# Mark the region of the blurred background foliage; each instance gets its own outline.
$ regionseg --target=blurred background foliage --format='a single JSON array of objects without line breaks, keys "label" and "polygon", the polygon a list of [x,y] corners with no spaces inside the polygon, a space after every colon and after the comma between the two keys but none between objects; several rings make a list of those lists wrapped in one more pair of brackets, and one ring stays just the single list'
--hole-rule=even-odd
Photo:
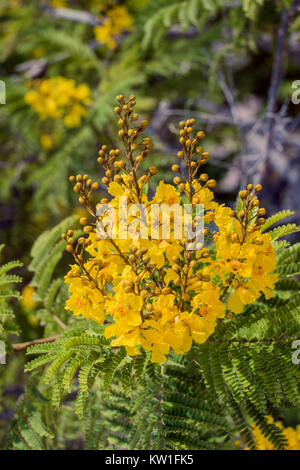
[{"label": "blurred background foliage", "polygon": [[[292,103],[293,81],[299,80],[300,50],[300,0],[96,0],[0,0],[0,78],[6,84],[6,105],[0,105],[0,242],[5,244],[0,261],[20,259],[25,265],[17,271],[23,278],[21,303],[16,302],[15,309],[24,340],[38,338],[45,324],[36,313],[40,305],[32,300],[33,290],[28,285],[31,278],[28,268],[31,246],[38,235],[67,216],[82,213],[68,180],[69,174],[86,173],[100,182],[99,199],[105,188],[101,184],[101,171],[97,161],[98,150],[103,143],[116,148],[118,140],[114,109],[116,94],[136,94],[139,114],[150,121],[148,134],[154,142],[154,150],[146,163],[160,167],[159,177],[172,181],[170,169],[178,149],[178,120],[194,116],[198,128],[206,131],[205,149],[212,154],[206,171],[219,182],[215,192],[218,199],[233,205],[236,191],[250,182],[263,183],[262,204],[270,213],[287,208],[295,211],[294,221],[299,223],[298,184],[300,173],[300,128],[299,106]],[[0,371],[6,385],[0,404],[0,438],[6,422],[11,419],[16,401],[22,393],[25,377],[21,374],[23,358],[17,355]],[[62,274],[66,271],[67,258],[58,268]],[[293,423],[296,413],[286,420]]]}]

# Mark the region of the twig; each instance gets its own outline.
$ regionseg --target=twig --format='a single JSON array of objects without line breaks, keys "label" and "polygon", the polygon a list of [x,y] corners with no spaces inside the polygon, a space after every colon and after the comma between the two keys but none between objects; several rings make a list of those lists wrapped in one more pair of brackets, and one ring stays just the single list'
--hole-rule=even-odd
[{"label": "twig", "polygon": [[87,24],[93,26],[97,26],[102,24],[101,20],[90,13],[86,11],[77,10],[66,8],[52,8],[47,5],[44,9],[44,14],[57,18],[65,19],[71,21]]},{"label": "twig", "polygon": [[281,61],[286,34],[288,26],[288,12],[286,9],[282,9],[280,25],[278,30],[276,48],[273,65],[272,72],[271,82],[268,94],[268,100],[267,113],[274,113],[275,111],[277,96],[280,84]]},{"label": "twig", "polygon": [[289,21],[289,15],[288,10],[284,8],[281,13],[281,18],[277,36],[276,47],[272,71],[271,81],[268,94],[267,114],[266,112],[267,120],[267,128],[266,137],[267,135],[265,150],[263,155],[261,171],[257,174],[260,179],[267,172],[270,165],[270,151],[272,147],[273,135],[275,120],[274,115],[276,108],[277,96],[282,76],[281,71],[281,65],[282,57]]},{"label": "twig", "polygon": [[66,324],[62,322],[62,320],[54,314],[51,314],[53,318],[56,322],[62,329],[66,329],[67,327],[67,325]]},{"label": "twig", "polygon": [[37,339],[35,340],[22,343],[16,343],[12,345],[14,351],[16,352],[21,351],[28,348],[29,347],[38,344],[42,344],[50,342],[54,342],[61,336],[57,334],[57,335],[52,336],[45,338]]}]

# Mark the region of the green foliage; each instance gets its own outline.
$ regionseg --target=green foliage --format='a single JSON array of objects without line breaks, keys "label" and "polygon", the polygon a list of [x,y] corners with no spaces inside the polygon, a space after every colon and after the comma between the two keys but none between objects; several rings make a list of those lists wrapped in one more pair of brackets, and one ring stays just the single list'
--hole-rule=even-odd
[{"label": "green foliage", "polygon": [[[277,250],[278,271],[280,275],[273,298],[266,300],[262,297],[232,319],[224,319],[206,343],[193,346],[192,350],[184,355],[170,354],[164,365],[151,364],[149,352],[142,352],[141,356],[129,357],[123,348],[112,348],[104,335],[104,327],[87,320],[77,320],[61,331],[55,342],[39,344],[29,347],[26,354],[36,356],[25,365],[27,373],[43,368],[41,381],[29,386],[14,420],[7,444],[8,448],[53,448],[61,430],[60,425],[49,427],[46,410],[66,417],[72,408],[67,404],[71,393],[76,414],[82,420],[79,425],[84,438],[83,447],[87,449],[209,449],[222,448],[239,432],[250,449],[256,448],[249,422],[253,421],[277,449],[284,449],[285,440],[280,429],[266,421],[265,416],[285,407],[300,407],[299,394],[300,369],[291,360],[293,340],[300,335],[300,313],[299,280],[292,276],[299,273],[300,243],[290,246],[280,246]],[[42,235],[33,248],[31,268],[35,270],[34,284],[39,290],[43,277],[40,272],[42,259],[47,264],[57,243],[58,234],[77,219],[72,218]],[[55,294],[61,286],[59,277],[50,283],[53,267],[50,262],[49,286],[44,304],[50,310],[55,304]],[[277,214],[266,222],[266,229],[282,218],[282,214]],[[34,388],[36,399],[27,403],[27,397],[32,396]],[[287,233],[284,227],[277,227],[280,233]]]},{"label": "green foliage", "polygon": [[[78,215],[72,216],[37,237],[46,227],[54,225],[69,214],[74,195],[67,180],[68,174],[87,171],[92,178],[102,179],[96,161],[97,151],[103,143],[114,147],[118,132],[112,123],[115,95],[136,93],[140,117],[150,120],[149,133],[159,151],[152,155],[151,164],[159,166],[165,174],[177,144],[174,122],[185,117],[195,117],[204,129],[213,128],[213,141],[224,151],[220,158],[212,156],[208,171],[212,177],[222,176],[224,170],[241,150],[237,135],[261,120],[266,100],[266,91],[275,51],[276,38],[282,9],[292,7],[292,0],[273,2],[268,0],[151,0],[147,2],[127,0],[121,2],[133,17],[133,32],[122,31],[116,39],[117,47],[113,50],[95,40],[93,26],[84,22],[52,17],[43,7],[50,2],[21,1],[21,7],[13,8],[13,2],[3,0],[0,7],[0,17],[3,30],[0,40],[1,79],[7,84],[7,104],[1,107],[0,123],[1,171],[0,179],[1,219],[5,228],[6,259],[21,258],[26,263],[34,240],[29,268],[33,275],[23,274],[35,289],[34,327],[25,326],[24,340],[57,335],[57,341],[35,345],[27,350],[31,360],[26,366],[25,393],[19,400],[6,443],[8,449],[63,449],[71,447],[90,449],[208,449],[230,447],[238,432],[250,448],[255,448],[250,423],[254,421],[277,448],[282,448],[284,441],[280,430],[266,422],[265,414],[280,414],[283,408],[299,407],[299,369],[291,360],[293,339],[299,338],[299,301],[300,243],[291,244],[289,236],[300,231],[295,223],[277,226],[283,218],[294,215],[293,211],[281,211],[267,219],[262,229],[270,233],[277,253],[279,278],[273,298],[259,300],[233,319],[220,322],[214,335],[204,345],[196,346],[185,356],[170,355],[163,367],[152,364],[148,352],[130,359],[122,349],[112,349],[104,336],[103,327],[74,317],[63,308],[69,292],[63,278],[71,257],[62,258],[65,244],[60,238],[60,233],[70,226],[78,237]],[[25,102],[29,81],[61,76],[89,85],[93,101],[80,129],[68,129],[58,120],[43,120]],[[22,327],[27,322],[16,305],[20,293],[13,286],[22,280],[10,271],[23,265],[14,261],[0,266],[0,339],[5,341],[8,352],[12,351],[10,342],[12,335],[21,333],[14,316]],[[18,357],[8,363],[2,376],[11,384],[19,383],[24,355],[18,352]],[[281,84],[281,99],[290,101],[290,80],[298,74],[294,60],[287,60],[285,66],[289,79]],[[89,12],[98,17],[98,3],[74,0],[68,5],[79,14]],[[299,15],[290,16],[285,53],[290,59],[291,34],[300,35]],[[228,90],[234,98],[227,111],[221,84],[223,75],[228,81]],[[232,120],[237,107],[242,109],[241,128],[237,129]],[[51,136],[52,148],[44,148],[40,140],[43,135]],[[255,98],[256,114],[248,106],[248,96]],[[6,422],[0,441],[8,428]],[[281,114],[275,124],[281,126]],[[220,121],[223,129],[215,129]],[[10,410],[15,405],[10,398]]]},{"label": "green foliage", "polygon": [[[23,280],[19,276],[11,274],[6,274],[10,271],[23,265],[19,261],[12,261],[0,266],[0,340],[10,343],[8,341],[7,335],[11,334],[15,334],[19,333],[19,329],[15,321],[15,317],[11,306],[8,302],[13,298],[19,299],[20,295],[20,292],[13,288],[16,283],[19,283]],[[0,254],[3,249],[5,245],[0,245]],[[1,349],[1,353],[3,352]]]},{"label": "green foliage", "polygon": [[6,446],[8,449],[19,450],[42,450],[47,448],[54,437],[53,433],[46,423],[46,413],[49,400],[36,388],[36,378],[30,383],[22,400],[19,404],[12,422],[9,435],[7,439]]}]

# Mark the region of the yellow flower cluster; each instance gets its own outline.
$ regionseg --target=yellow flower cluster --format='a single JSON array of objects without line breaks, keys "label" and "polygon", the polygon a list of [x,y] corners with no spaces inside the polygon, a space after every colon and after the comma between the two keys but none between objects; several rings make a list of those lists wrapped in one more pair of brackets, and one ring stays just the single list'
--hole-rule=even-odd
[{"label": "yellow flower cluster", "polygon": [[125,6],[114,4],[116,3],[111,3],[106,6],[103,10],[103,24],[94,28],[95,37],[99,42],[107,44],[109,49],[114,49],[117,44],[115,37],[120,34],[124,31],[131,31],[133,28],[133,18],[130,14]]},{"label": "yellow flower cluster", "polygon": [[23,288],[22,292],[21,305],[26,309],[30,309],[34,308],[37,304],[37,302],[33,300],[33,295],[34,297],[35,292],[34,288],[29,285],[27,285]]},{"label": "yellow flower cluster", "polygon": [[28,91],[25,96],[26,103],[33,107],[43,120],[48,118],[53,119],[58,119],[62,118],[66,127],[71,128],[80,126],[82,119],[87,113],[87,106],[91,103],[90,90],[87,84],[80,84],[76,86],[76,81],[62,77],[56,77],[42,80],[37,86],[36,89]]},{"label": "yellow flower cluster", "polygon": [[[268,423],[274,424],[279,428],[286,439],[287,443],[284,450],[300,450],[300,425],[297,425],[296,428],[288,427],[286,429],[280,421],[275,422],[272,416],[268,416],[267,419]],[[267,437],[264,436],[258,427],[254,424],[252,427],[252,431],[254,438],[255,443],[258,450],[275,450],[274,445],[269,441]],[[247,447],[245,450],[249,450]]]},{"label": "yellow flower cluster", "polygon": [[[98,162],[104,167],[105,175],[101,182],[107,186],[110,198],[104,198],[100,202],[117,211],[120,232],[111,238],[100,237],[98,227],[104,223],[104,218],[91,203],[91,194],[100,186],[86,175],[79,175],[70,177],[80,201],[92,216],[92,221],[85,217],[81,218],[84,236],[74,241],[72,229],[61,235],[67,242],[66,248],[74,257],[75,261],[66,277],[71,295],[65,306],[74,313],[107,325],[105,332],[106,338],[113,338],[111,345],[115,347],[124,346],[130,356],[141,354],[141,348],[152,352],[152,362],[164,362],[171,348],[179,354],[189,351],[193,341],[203,344],[214,332],[218,321],[242,311],[244,305],[254,302],[263,293],[267,298],[272,296],[272,290],[277,279],[275,257],[269,235],[261,233],[264,222],[265,209],[259,207],[258,193],[262,187],[249,185],[247,189],[240,192],[240,208],[236,211],[215,202],[212,189],[217,183],[199,170],[209,157],[200,144],[206,134],[193,131],[194,119],[180,123],[180,144],[183,148],[177,153],[181,165],[173,165],[172,170],[180,175],[174,177],[174,186],[160,181],[153,198],[148,196],[148,180],[159,171],[152,165],[143,173],[139,166],[149,155],[152,145],[150,138],[140,138],[148,124],[146,120],[138,123],[138,115],[134,112],[135,98],[132,94],[128,101],[120,94],[115,112],[119,115],[120,137],[126,150],[114,149],[109,151],[105,145],[100,148]],[[176,218],[174,213],[170,221],[170,236],[162,236],[160,216],[156,221],[161,235],[156,239],[147,230],[146,237],[126,238],[120,228],[123,216],[119,208],[120,198],[127,197],[129,224],[141,218],[129,213],[133,204],[142,204],[149,216],[154,205],[163,204],[167,208],[177,204],[182,206],[188,202],[194,209],[199,203],[204,206],[204,243],[193,250],[188,249],[189,239],[175,237]]]}]

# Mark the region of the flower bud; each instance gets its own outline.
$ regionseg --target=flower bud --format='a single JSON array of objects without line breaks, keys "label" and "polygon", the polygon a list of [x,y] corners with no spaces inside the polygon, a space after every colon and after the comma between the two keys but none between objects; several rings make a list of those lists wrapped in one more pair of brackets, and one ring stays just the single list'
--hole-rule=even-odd
[{"label": "flower bud", "polygon": [[94,182],[91,186],[92,190],[97,190],[99,187],[99,183],[98,182]]},{"label": "flower bud", "polygon": [[179,273],[181,269],[179,265],[175,264],[173,265],[172,266],[172,270],[177,273]]},{"label": "flower bud", "polygon": [[151,174],[152,176],[157,174],[158,172],[158,170],[156,166],[150,166],[149,169],[150,176]]},{"label": "flower bud", "polygon": [[209,188],[214,188],[216,185],[216,181],[213,179],[211,179],[207,181],[206,184]]},{"label": "flower bud", "polygon": [[260,208],[258,211],[258,215],[261,216],[262,216],[266,215],[266,209],[264,208]]},{"label": "flower bud", "polygon": [[164,295],[170,294],[171,292],[171,288],[167,287],[166,287],[162,289],[161,293]]},{"label": "flower bud", "polygon": [[198,131],[196,135],[197,135],[198,139],[203,139],[205,137],[205,133],[202,131]]},{"label": "flower bud", "polygon": [[94,231],[93,227],[89,225],[88,225],[84,227],[83,230],[84,233],[90,233]]},{"label": "flower bud", "polygon": [[249,193],[248,192],[247,190],[243,190],[239,192],[239,196],[241,199],[245,199],[247,198]]},{"label": "flower bud", "polygon": [[180,170],[180,169],[179,165],[174,164],[171,168],[173,172],[179,172]]},{"label": "flower bud", "polygon": [[204,182],[206,182],[209,178],[208,174],[204,173],[201,174],[199,179]]}]

